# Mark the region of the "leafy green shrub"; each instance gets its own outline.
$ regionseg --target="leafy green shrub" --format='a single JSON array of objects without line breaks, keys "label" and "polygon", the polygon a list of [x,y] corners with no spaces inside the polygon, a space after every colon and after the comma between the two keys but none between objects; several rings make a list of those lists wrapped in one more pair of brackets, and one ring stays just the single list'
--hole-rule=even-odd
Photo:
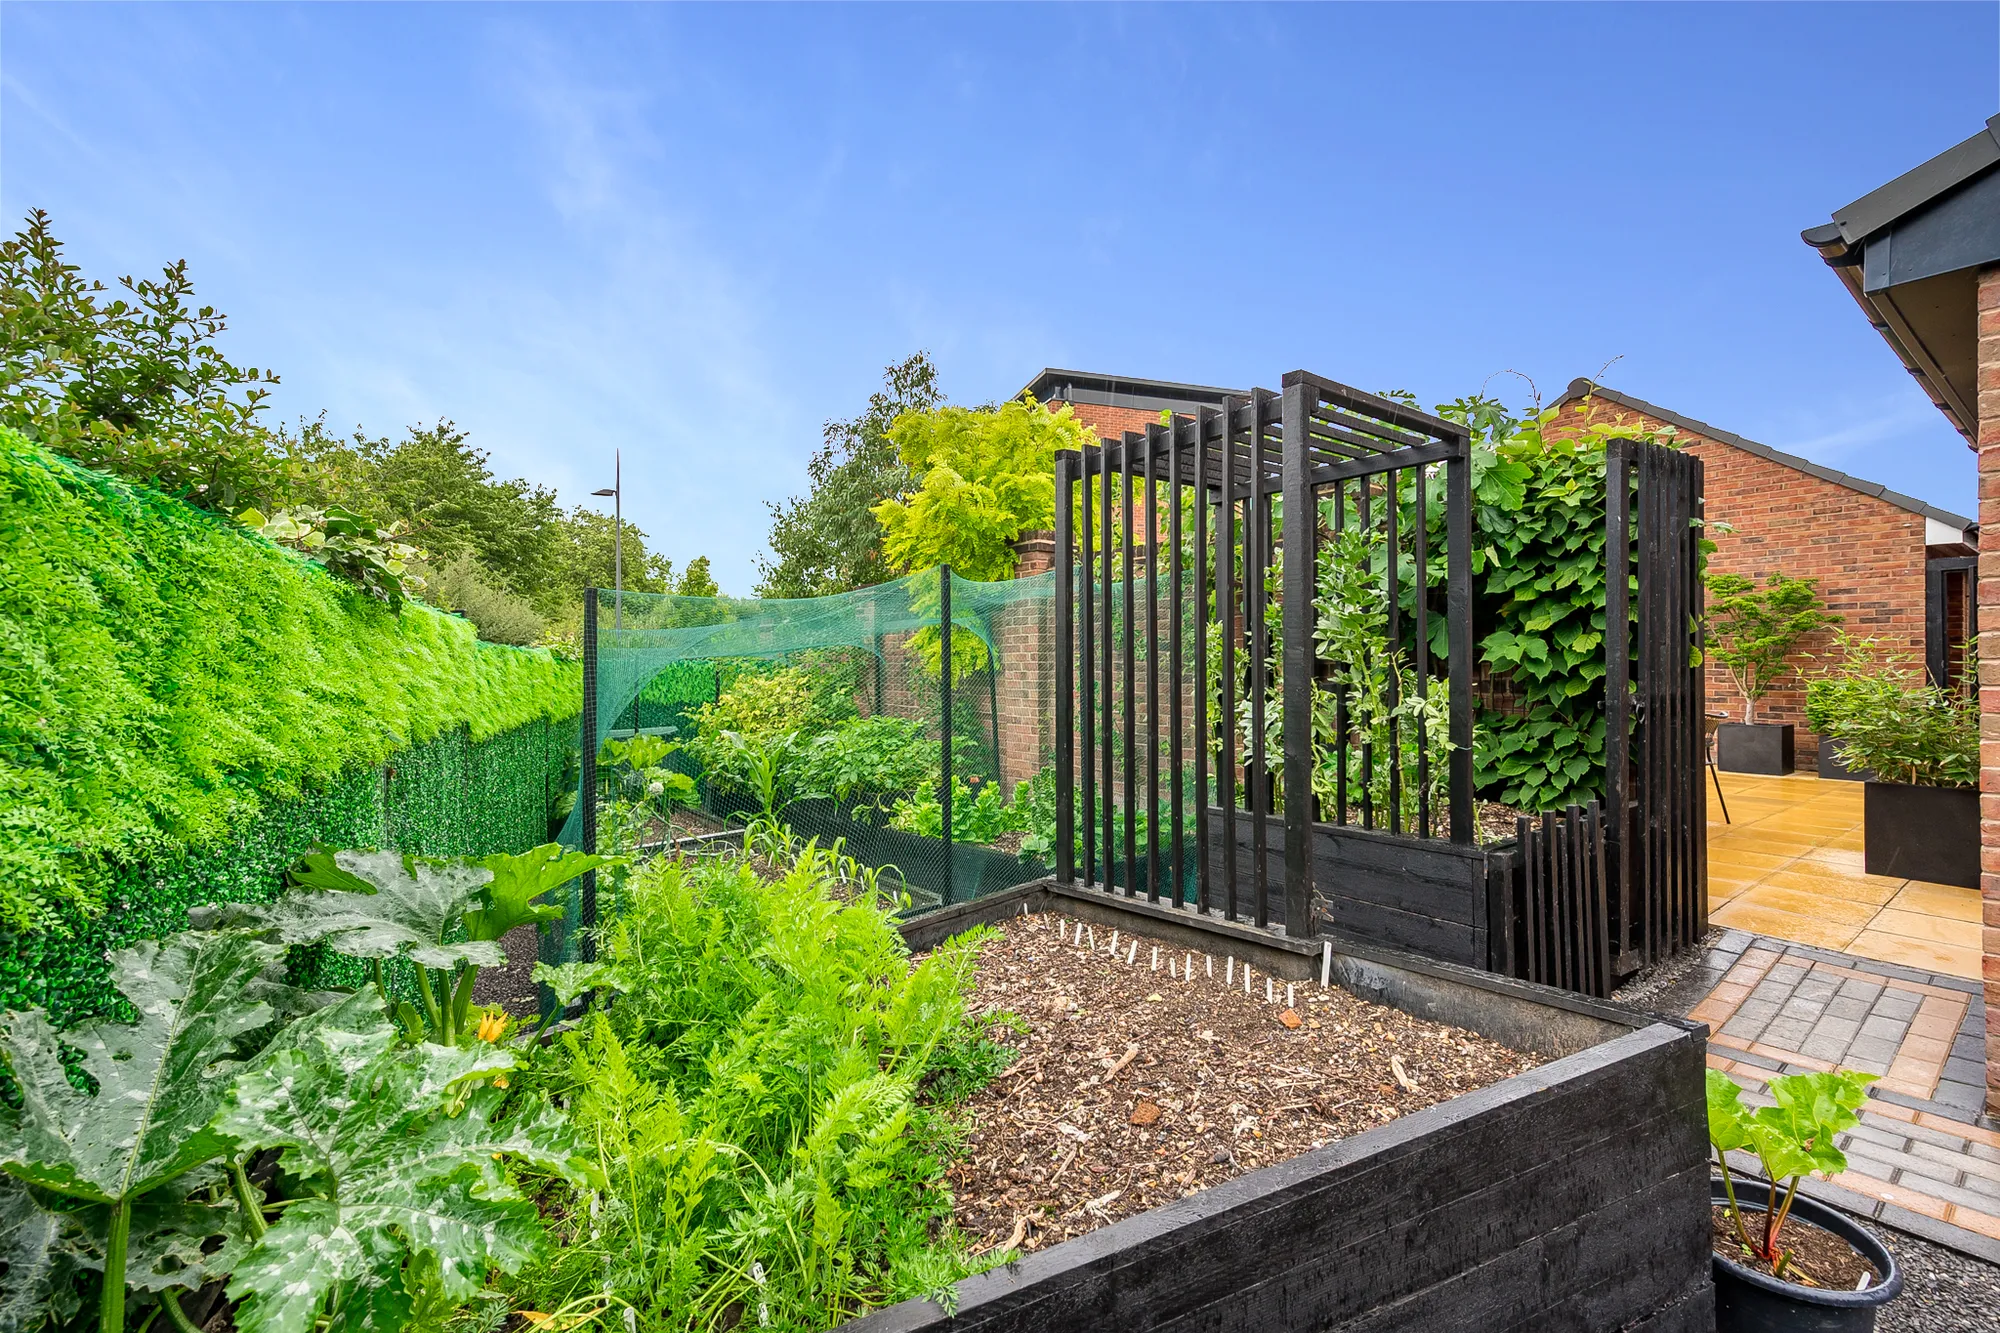
[{"label": "leafy green shrub", "polygon": [[255,509],[246,509],[237,515],[238,521],[272,542],[300,552],[317,564],[398,612],[403,604],[406,580],[417,590],[423,587],[422,578],[410,572],[410,563],[421,555],[417,548],[397,539],[396,527],[378,528],[362,514],[336,506],[323,510],[301,506],[279,510],[268,519]]},{"label": "leafy green shrub", "polygon": [[572,717],[579,705],[578,669],[543,652],[481,645],[465,622],[414,606],[400,614],[239,527],[167,497],[83,470],[6,430],[0,434],[0,690],[0,889],[0,922],[22,930],[63,930],[104,907],[125,870],[221,847],[272,801],[298,800],[461,726],[477,742],[536,720]]},{"label": "leafy green shrub", "polygon": [[1837,641],[1839,663],[1816,674],[1807,684],[1805,714],[1808,725],[1838,748],[1847,766],[1873,771],[1880,780],[1914,785],[1967,788],[1979,785],[1979,705],[1976,693],[1965,689],[1946,689],[1928,684],[1921,666],[1898,658],[1874,640],[1855,640],[1843,635]]},{"label": "leafy green shrub", "polygon": [[935,778],[939,767],[940,745],[916,723],[893,715],[854,719],[814,738],[803,747],[799,767],[799,785],[804,792],[845,801],[864,796],[876,797],[913,792]]},{"label": "leafy green shrub", "polygon": [[1791,659],[1805,638],[1819,630],[1838,624],[1841,617],[1823,607],[1813,579],[1795,579],[1773,571],[1760,590],[1752,579],[1736,573],[1718,572],[1705,576],[1709,599],[1706,615],[1709,659],[1723,667],[1745,698],[1743,722],[1754,723],[1756,703],[1793,669]]},{"label": "leafy green shrub", "polygon": [[425,601],[448,612],[461,613],[474,624],[479,638],[484,642],[522,646],[534,644],[546,632],[546,623],[529,602],[492,581],[474,558],[465,554],[426,574]]},{"label": "leafy green shrub", "polygon": [[964,1012],[979,940],[961,936],[914,967],[889,912],[866,901],[843,905],[831,895],[831,857],[811,847],[774,882],[762,882],[743,861],[655,860],[632,876],[621,914],[607,925],[599,953],[619,1001],[564,1038],[553,1068],[539,1074],[569,1106],[578,1135],[595,1146],[603,1194],[552,1184],[545,1196],[561,1246],[509,1285],[514,1307],[553,1311],[630,1304],[642,1327],[826,1328],[868,1307],[939,1290],[976,1267],[953,1228],[941,1170],[951,1128],[920,1096],[929,1079],[951,1075],[955,1091],[998,1063],[977,1046],[985,1031]]},{"label": "leafy green shrub", "polygon": [[785,733],[813,735],[856,715],[851,691],[828,690],[805,665],[794,665],[771,670],[741,674],[727,684],[716,701],[697,710],[694,721],[702,738],[712,738],[728,731],[756,737]]}]

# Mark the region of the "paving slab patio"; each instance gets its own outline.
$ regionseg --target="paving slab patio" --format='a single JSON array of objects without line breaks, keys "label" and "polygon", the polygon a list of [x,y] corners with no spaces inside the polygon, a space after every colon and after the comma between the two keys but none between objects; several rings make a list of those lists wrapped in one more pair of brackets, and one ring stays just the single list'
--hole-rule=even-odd
[{"label": "paving slab patio", "polygon": [[2000,1125],[1983,1114],[1985,1017],[1977,983],[1952,974],[1730,929],[1707,951],[1685,994],[1698,996],[1685,1015],[1710,1027],[1708,1062],[1743,1085],[1750,1103],[1767,1104],[1766,1080],[1773,1075],[1849,1067],[1879,1074],[1858,1127],[1840,1140],[1850,1168],[1830,1182],[1811,1180],[1804,1192],[1851,1211],[1994,1263],[2000,1263]]},{"label": "paving slab patio", "polygon": [[1774,777],[1721,772],[1722,802],[1712,780],[1707,790],[1710,919],[1713,924],[1975,981],[1981,976],[1980,901],[1977,889],[1867,874],[1864,868],[1862,783],[1797,775]]}]

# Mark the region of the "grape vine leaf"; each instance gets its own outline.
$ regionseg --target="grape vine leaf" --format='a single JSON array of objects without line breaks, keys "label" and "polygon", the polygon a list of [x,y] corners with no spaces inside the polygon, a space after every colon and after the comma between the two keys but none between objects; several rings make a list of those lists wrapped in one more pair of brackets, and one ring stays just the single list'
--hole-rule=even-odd
[{"label": "grape vine leaf", "polygon": [[461,962],[481,966],[499,966],[505,960],[496,942],[478,939],[447,942],[493,874],[486,868],[459,862],[436,862],[389,851],[312,852],[289,875],[299,890],[270,908],[267,918],[287,944],[323,942],[335,952],[362,959],[405,957],[422,966],[449,971]]},{"label": "grape vine leaf", "polygon": [[504,1120],[496,1118],[505,1094],[488,1085],[490,1077],[513,1067],[513,1054],[482,1042],[467,1047],[403,1046],[374,993],[363,991],[296,1030],[291,1042],[239,1078],[216,1124],[239,1150],[283,1149],[282,1168],[305,1192],[234,1262],[229,1294],[242,1302],[235,1316],[240,1333],[307,1333],[323,1309],[331,1314],[330,1333],[365,1333],[406,1327],[415,1302],[407,1272],[433,1272],[446,1298],[461,1302],[477,1291],[490,1267],[512,1272],[539,1252],[544,1237],[535,1206],[514,1188],[501,1167],[505,1157],[534,1164],[586,1184],[590,1171],[559,1114],[547,1106]]}]

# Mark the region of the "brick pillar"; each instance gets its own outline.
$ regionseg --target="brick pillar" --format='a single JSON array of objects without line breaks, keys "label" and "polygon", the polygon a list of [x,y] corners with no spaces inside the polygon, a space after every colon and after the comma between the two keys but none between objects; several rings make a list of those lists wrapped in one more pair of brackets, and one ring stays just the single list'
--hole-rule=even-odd
[{"label": "brick pillar", "polygon": [[2000,265],[1979,274],[1977,298],[1978,368],[1977,386],[1980,547],[1977,592],[1979,611],[1979,685],[1981,712],[1981,793],[1983,986],[1986,1009],[1987,1105],[1990,1113],[2000,1114]]},{"label": "brick pillar", "polygon": [[1031,531],[1023,533],[1013,546],[1018,558],[1015,579],[1024,578],[1046,572],[1055,566],[1055,534],[1051,531]]}]

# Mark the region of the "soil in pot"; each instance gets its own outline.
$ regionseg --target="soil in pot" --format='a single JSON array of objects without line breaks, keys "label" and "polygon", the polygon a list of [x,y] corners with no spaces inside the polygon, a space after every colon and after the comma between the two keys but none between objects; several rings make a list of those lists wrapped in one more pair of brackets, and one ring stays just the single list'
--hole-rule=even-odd
[{"label": "soil in pot", "polygon": [[1245,994],[1242,964],[1118,929],[1113,959],[1111,926],[1085,927],[1052,913],[1009,918],[982,953],[972,1007],[1017,1016],[1026,1033],[995,1025],[993,1036],[1020,1052],[1009,1068],[962,1107],[968,1125],[958,1163],[949,1173],[957,1223],[986,1247],[1008,1244],[1035,1251],[1533,1068],[1542,1060],[1459,1030],[1313,984],[1272,981],[1254,968]]},{"label": "soil in pot", "polygon": [[[1786,1273],[1776,1274],[1769,1262],[1746,1254],[1726,1206],[1716,1204],[1711,1213],[1714,1251],[1753,1271],[1788,1282],[1833,1291],[1854,1291],[1863,1288],[1862,1278],[1870,1288],[1882,1279],[1875,1266],[1842,1238],[1794,1215],[1786,1218],[1779,1246],[1790,1254]],[[1745,1223],[1755,1229],[1761,1222],[1762,1214],[1753,1211],[1745,1213]]]}]

